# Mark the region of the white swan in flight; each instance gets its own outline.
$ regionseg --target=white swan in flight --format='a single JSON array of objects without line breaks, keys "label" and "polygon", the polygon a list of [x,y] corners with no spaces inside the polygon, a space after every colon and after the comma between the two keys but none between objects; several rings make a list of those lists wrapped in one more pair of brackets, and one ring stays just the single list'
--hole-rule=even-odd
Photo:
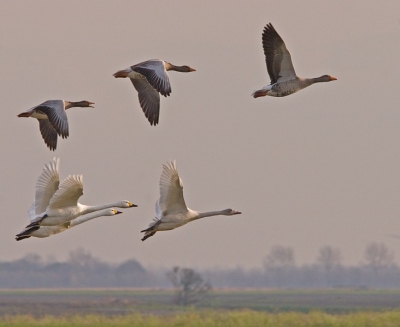
[{"label": "white swan in flight", "polygon": [[170,95],[171,91],[170,83],[167,71],[190,72],[197,71],[189,66],[176,66],[164,61],[156,59],[152,59],[140,63],[119,71],[112,75],[116,78],[124,78],[129,77],[138,94],[140,105],[144,113],[150,124],[156,126],[159,120],[160,97],[160,93],[166,97]]},{"label": "white swan in flight", "polygon": [[35,226],[24,229],[23,231],[16,235],[15,239],[18,241],[31,237],[43,238],[51,236],[62,232],[68,229],[88,221],[95,218],[103,216],[112,216],[123,213],[112,208],[110,209],[106,209],[94,212],[84,215],[65,223],[59,225],[53,226]]},{"label": "white swan in flight", "polygon": [[179,177],[175,161],[171,161],[163,165],[163,169],[160,180],[160,197],[156,204],[156,217],[147,229],[140,231],[146,233],[142,239],[143,241],[152,236],[157,232],[171,230],[184,225],[194,220],[206,217],[220,215],[227,215],[227,216],[240,214],[242,213],[231,209],[220,210],[222,211],[201,212],[195,211],[188,208],[185,203],[183,195],[183,185],[182,181]]},{"label": "white swan in flight", "polygon": [[82,175],[70,175],[60,183],[59,180],[59,159],[53,158],[49,163],[44,166],[43,170],[36,183],[35,194],[35,199],[28,213],[32,222],[26,228],[37,226],[51,226],[63,224],[85,214],[113,207],[123,208],[138,207],[134,204],[129,201],[119,201],[111,203],[93,206],[89,206],[78,203],[78,200],[83,193],[83,179]]},{"label": "white swan in flight", "polygon": [[283,40],[275,30],[271,23],[268,23],[263,30],[262,39],[263,46],[268,73],[270,77],[271,83],[259,90],[256,91],[251,95],[255,98],[265,96],[283,97],[292,94],[309,86],[315,83],[322,82],[327,82],[337,80],[336,78],[328,75],[324,75],[317,78],[302,78],[297,76],[294,69],[289,51],[287,49]]},{"label": "white swan in flight", "polygon": [[95,103],[84,100],[77,102],[66,101],[62,100],[48,100],[18,115],[18,117],[29,117],[36,118],[39,122],[39,126],[42,137],[44,141],[50,150],[54,151],[57,146],[57,135],[59,135],[66,139],[69,135],[68,119],[65,111],[70,108],[75,107],[91,107]]}]

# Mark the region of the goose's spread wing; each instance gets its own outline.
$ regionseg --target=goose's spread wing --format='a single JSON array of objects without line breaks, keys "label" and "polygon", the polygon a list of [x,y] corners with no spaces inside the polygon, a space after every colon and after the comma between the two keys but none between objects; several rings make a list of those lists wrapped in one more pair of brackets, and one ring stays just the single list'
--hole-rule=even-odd
[{"label": "goose's spread wing", "polygon": [[169,96],[171,92],[171,88],[169,78],[166,70],[165,69],[164,62],[159,60],[149,60],[132,66],[131,65],[131,69],[145,76],[151,86],[160,93],[164,96]]},{"label": "goose's spread wing", "polygon": [[58,135],[56,131],[51,124],[48,119],[39,119],[39,125],[41,134],[44,141],[48,148],[53,151],[56,149],[57,145],[57,141]]},{"label": "goose's spread wing", "polygon": [[58,189],[59,185],[59,159],[53,158],[49,163],[44,166],[43,170],[36,183],[35,190],[35,200],[30,209],[28,213],[31,220],[35,219],[35,216],[40,214],[44,212],[49,204],[51,199],[54,195]]},{"label": "goose's spread wing", "polygon": [[78,200],[83,194],[83,175],[70,175],[64,180],[60,183],[59,188],[54,195],[50,201],[49,207],[52,209],[57,209],[65,207],[73,206],[77,206]]},{"label": "goose's spread wing", "polygon": [[36,107],[35,106],[35,110],[39,110],[46,114],[50,123],[58,134],[64,138],[67,138],[69,135],[68,121],[66,113],[64,107],[64,100],[49,100]]},{"label": "goose's spread wing", "polygon": [[163,165],[163,171],[161,175],[160,182],[160,191],[159,208],[163,215],[178,212],[186,211],[187,207],[184,200],[183,193],[183,184],[178,174],[175,161],[173,161]]},{"label": "goose's spread wing", "polygon": [[283,82],[289,80],[295,79],[297,77],[292,63],[291,56],[285,45],[284,41],[282,39],[270,23],[265,26],[263,31],[262,38],[263,47],[266,60],[267,69],[271,80],[271,84],[278,82]]},{"label": "goose's spread wing", "polygon": [[158,92],[151,86],[145,78],[139,79],[130,79],[138,93],[139,102],[142,109],[146,117],[151,125],[157,125],[159,120],[160,96]]}]

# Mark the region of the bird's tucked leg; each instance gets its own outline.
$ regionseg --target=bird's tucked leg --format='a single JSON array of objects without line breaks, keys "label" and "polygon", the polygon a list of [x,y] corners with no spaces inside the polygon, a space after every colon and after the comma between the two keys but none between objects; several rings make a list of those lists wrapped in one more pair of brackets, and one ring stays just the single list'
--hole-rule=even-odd
[{"label": "bird's tucked leg", "polygon": [[144,241],[148,238],[154,235],[155,235],[156,232],[154,231],[155,232],[147,233],[146,234],[141,240]]}]

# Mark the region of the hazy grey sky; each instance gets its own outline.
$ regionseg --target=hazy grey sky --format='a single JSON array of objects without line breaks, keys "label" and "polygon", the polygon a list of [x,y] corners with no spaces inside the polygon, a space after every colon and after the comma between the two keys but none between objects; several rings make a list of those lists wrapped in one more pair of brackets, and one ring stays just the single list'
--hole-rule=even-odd
[{"label": "hazy grey sky", "polygon": [[[400,262],[399,240],[384,235],[400,233],[400,73],[400,1],[394,1],[208,1],[14,1],[2,1],[0,13],[0,75],[2,108],[1,133],[1,195],[0,260],[12,260],[32,251],[64,260],[70,250],[83,247],[104,260],[121,261],[132,257],[147,265],[207,267],[214,266],[258,267],[272,245],[293,246],[298,264],[314,262],[319,246],[328,245],[340,248],[346,264],[359,263],[368,241],[384,242],[395,251]],[[79,202],[91,205],[127,199],[140,206],[125,210],[123,215],[101,218],[47,239],[32,239],[16,242],[13,237],[30,221],[26,213],[34,198],[34,186],[44,164],[54,156],[61,157],[61,179],[70,174],[84,174],[84,193]],[[159,195],[158,185],[163,162],[175,158],[185,186],[185,200],[191,209],[203,211],[231,208],[244,212],[239,216],[206,218],[170,232],[161,232],[142,243],[140,232],[155,215],[154,204]],[[286,98],[252,98],[251,93],[269,83],[261,43],[262,29],[270,21],[285,40],[298,76],[311,77],[329,74],[338,78],[337,82],[318,84]],[[161,99],[160,125],[151,128],[140,109],[136,93],[129,80],[113,78],[112,73],[153,57],[179,65],[189,65],[198,71],[190,74],[170,73],[172,97]],[[74,108],[68,111],[71,136],[66,140],[60,139],[55,154],[46,148],[35,120],[17,118],[17,114],[48,99],[87,100],[95,102],[95,108]]]}]

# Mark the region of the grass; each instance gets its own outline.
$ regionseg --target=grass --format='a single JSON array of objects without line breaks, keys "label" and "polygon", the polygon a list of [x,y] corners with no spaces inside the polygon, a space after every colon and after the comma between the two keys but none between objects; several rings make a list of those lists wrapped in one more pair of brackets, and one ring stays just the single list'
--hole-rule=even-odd
[{"label": "grass", "polygon": [[[166,315],[186,313],[188,309],[174,305],[171,301],[174,293],[170,290],[94,290],[83,290],[0,290],[0,316],[11,315],[33,315],[37,317],[43,317],[48,315],[59,316],[80,316],[89,314],[106,316],[129,315],[139,313],[146,315]],[[342,314],[360,311],[377,311],[400,310],[400,290],[361,290],[338,289],[334,290],[241,290],[211,291],[207,299],[196,305],[197,309],[214,311],[247,310],[273,313],[280,312],[294,312],[309,313],[316,310],[332,314]]]},{"label": "grass", "polygon": [[148,315],[144,315],[139,313],[123,316],[117,316],[109,317],[101,315],[90,315],[63,317],[46,316],[41,318],[37,318],[30,316],[7,316],[0,318],[0,327],[7,326],[28,326],[46,326],[63,327],[69,326],[80,327],[97,326],[156,327],[160,326],[211,327],[238,326],[242,327],[251,326],[282,327],[374,327],[384,326],[385,327],[395,327],[400,326],[400,311],[370,312],[357,312],[338,315],[333,315],[318,311],[307,313],[294,312],[272,313],[260,312],[248,310],[232,311],[202,310],[196,310],[194,309],[184,313],[164,316]]},{"label": "grass", "polygon": [[158,326],[217,327],[229,326],[306,327],[394,327],[400,326],[400,290],[353,290],[347,289],[325,290],[240,290],[212,291],[206,300],[192,307],[182,307],[174,305],[171,301],[173,294],[172,290],[97,290],[93,289],[85,290],[0,290],[0,326],[52,326],[56,327],[73,326],[127,326],[131,327],[144,326],[154,327]]}]

